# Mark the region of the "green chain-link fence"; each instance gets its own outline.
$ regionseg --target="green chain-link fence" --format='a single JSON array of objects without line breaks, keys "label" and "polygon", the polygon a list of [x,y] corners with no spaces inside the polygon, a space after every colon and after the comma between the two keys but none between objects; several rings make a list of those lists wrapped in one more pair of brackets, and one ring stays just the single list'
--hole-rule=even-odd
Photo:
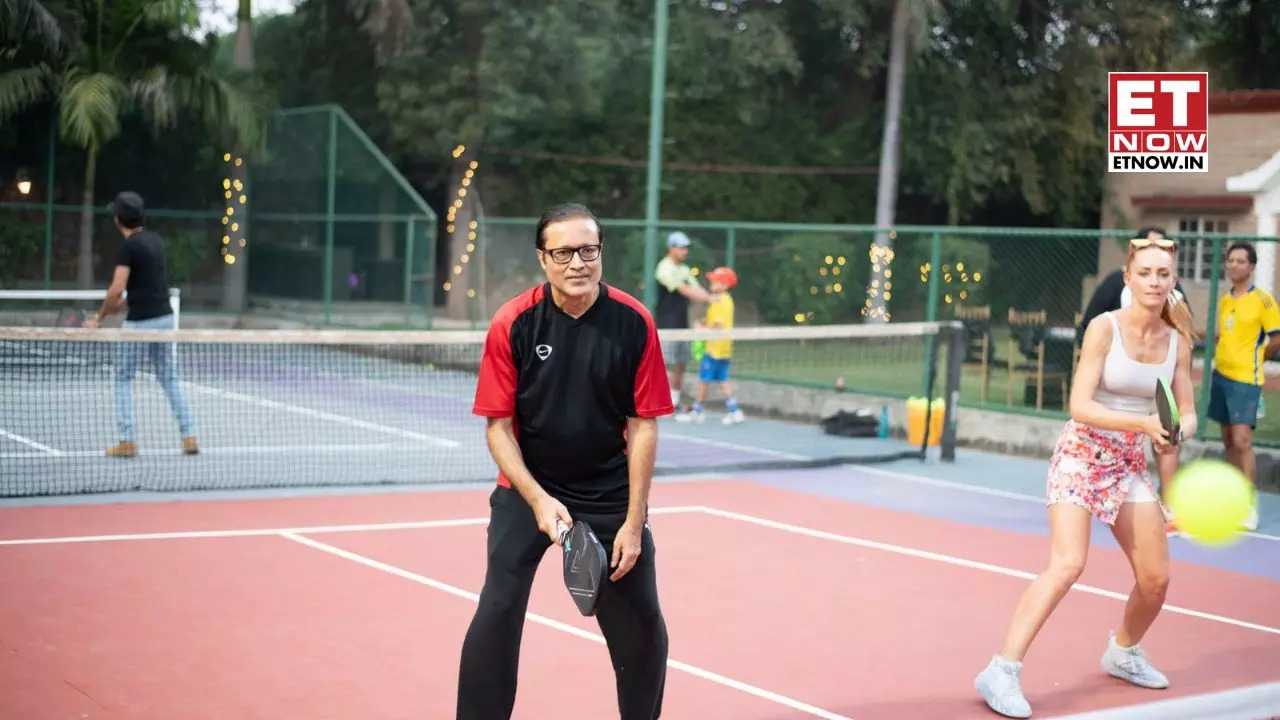
[{"label": "green chain-link fence", "polygon": [[[183,289],[184,307],[221,307],[232,264],[240,263],[251,304],[321,324],[430,327],[441,308],[468,326],[481,327],[503,301],[542,278],[533,250],[534,218],[487,217],[478,209],[448,263],[437,267],[439,222],[429,206],[340,108],[326,106],[283,111],[272,116],[267,151],[238,173],[235,155],[221,151],[210,157],[192,140],[190,167],[172,176],[117,148],[104,151],[91,222],[94,287],[106,287],[119,239],[104,206],[119,188],[138,189],[153,207],[151,225],[168,240],[171,282]],[[883,298],[891,321],[960,319],[974,329],[963,381],[963,403],[995,410],[1063,416],[1081,312],[1100,276],[1120,267],[1129,231],[898,226],[891,234],[892,252],[877,256],[872,226],[664,220],[658,238],[678,229],[695,238],[688,261],[700,273],[721,264],[736,268],[742,281],[736,292],[739,325],[856,323],[863,321],[873,293]],[[77,151],[60,147],[49,167],[64,179],[34,176],[31,195],[0,203],[0,284],[7,288],[70,288],[75,286],[81,216]],[[1172,235],[1183,243],[1178,267],[1203,340],[1196,352],[1196,378],[1202,406],[1208,398],[1201,371],[1214,337],[1224,251],[1233,241],[1252,241],[1259,249],[1258,285],[1276,288],[1276,238],[1220,234]],[[644,220],[606,219],[605,279],[639,297],[645,296]],[[1280,374],[1263,395],[1267,408],[1256,433],[1259,443],[1280,445]],[[918,393],[917,377],[883,389],[892,396]]]},{"label": "green chain-link fence", "polygon": [[[184,307],[221,308],[236,264],[251,304],[327,324],[353,323],[430,324],[437,222],[435,213],[346,113],[334,105],[280,111],[269,116],[266,150],[247,164],[236,153],[192,146],[188,166],[169,175],[139,165],[117,147],[105,154],[92,205],[93,288],[102,289],[109,283],[120,238],[104,206],[123,188],[140,192],[149,204],[149,225],[166,239],[171,284],[182,288]],[[75,289],[82,208],[77,195],[84,175],[75,165],[82,152],[54,145],[56,156],[45,177],[34,178],[29,198],[0,203],[0,284],[11,289]]]},{"label": "green chain-link fence", "polygon": [[[687,262],[700,273],[722,264],[736,268],[741,282],[735,293],[739,324],[861,323],[872,290],[884,294],[891,321],[962,320],[973,332],[962,383],[964,405],[1002,411],[1063,417],[1077,345],[1079,317],[1099,279],[1121,266],[1130,231],[939,227],[900,227],[891,232],[891,260],[872,277],[874,226],[691,221],[660,223],[660,239],[680,229],[695,240]],[[1194,357],[1198,406],[1208,404],[1208,386],[1201,382],[1203,360],[1212,349],[1219,297],[1227,290],[1221,264],[1227,248],[1236,240],[1253,243],[1263,257],[1274,257],[1278,238],[1225,234],[1169,235],[1180,242],[1179,271],[1202,338]],[[536,218],[485,218],[480,227],[486,260],[471,275],[484,275],[484,293],[476,297],[472,317],[486,318],[505,300],[542,277],[533,252]],[[643,268],[643,219],[603,219],[606,235],[605,280],[641,297],[650,272]],[[1263,395],[1266,408],[1256,433],[1259,444],[1280,445],[1280,369],[1277,365]],[[885,395],[903,396],[919,392],[919,379],[905,377],[884,387]],[[1280,286],[1275,261],[1259,263],[1257,282],[1264,288]],[[1199,435],[1207,438],[1212,424],[1206,422]]]},{"label": "green chain-link fence", "polygon": [[273,115],[267,155],[252,168],[252,205],[250,216],[253,249],[248,280],[248,293],[259,302],[297,308],[322,306],[325,323],[352,321],[383,309],[388,323],[406,318],[395,306],[410,306],[417,310],[407,319],[430,318],[426,292],[432,283],[436,214],[355,123],[339,108],[329,106],[285,111]]}]

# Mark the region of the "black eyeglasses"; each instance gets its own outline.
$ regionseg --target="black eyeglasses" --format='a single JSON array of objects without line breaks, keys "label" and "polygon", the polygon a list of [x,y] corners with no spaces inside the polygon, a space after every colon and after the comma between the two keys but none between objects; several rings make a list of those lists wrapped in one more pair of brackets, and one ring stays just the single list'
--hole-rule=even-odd
[{"label": "black eyeglasses", "polygon": [[590,262],[598,259],[601,251],[601,244],[593,244],[577,247],[561,247],[542,251],[551,257],[552,261],[559,265],[568,264],[575,253],[585,262]]}]

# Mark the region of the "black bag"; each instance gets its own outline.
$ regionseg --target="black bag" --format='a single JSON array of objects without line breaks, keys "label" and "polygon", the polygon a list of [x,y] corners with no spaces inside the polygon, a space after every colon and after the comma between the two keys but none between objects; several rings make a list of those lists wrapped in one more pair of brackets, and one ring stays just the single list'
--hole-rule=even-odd
[{"label": "black bag", "polygon": [[850,413],[843,409],[822,418],[821,422],[824,432],[829,435],[844,437],[877,437],[879,422],[873,410],[862,408]]}]

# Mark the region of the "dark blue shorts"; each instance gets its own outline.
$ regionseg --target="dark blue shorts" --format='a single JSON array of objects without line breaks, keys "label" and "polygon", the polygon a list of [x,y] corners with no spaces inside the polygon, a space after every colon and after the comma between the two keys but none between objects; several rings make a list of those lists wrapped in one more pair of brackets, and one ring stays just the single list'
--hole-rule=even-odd
[{"label": "dark blue shorts", "polygon": [[706,383],[719,382],[727,382],[730,378],[730,359],[717,359],[708,354],[704,354],[701,360],[699,371],[699,377],[701,381]]},{"label": "dark blue shorts", "polygon": [[1261,392],[1260,386],[1228,379],[1214,371],[1212,375],[1210,397],[1207,414],[1210,419],[1224,425],[1247,425],[1252,428],[1256,427],[1258,408]]}]

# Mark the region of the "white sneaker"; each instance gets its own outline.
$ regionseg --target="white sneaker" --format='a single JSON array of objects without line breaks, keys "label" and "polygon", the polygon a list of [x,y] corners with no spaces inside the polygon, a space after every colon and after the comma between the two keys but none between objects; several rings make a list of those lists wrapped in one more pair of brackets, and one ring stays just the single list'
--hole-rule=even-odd
[{"label": "white sneaker", "polygon": [[1101,666],[1111,675],[1141,687],[1153,689],[1163,689],[1169,686],[1168,678],[1153,667],[1137,644],[1128,648],[1121,648],[1116,643],[1114,631],[1109,636],[1108,647],[1101,659]]},{"label": "white sneaker", "polygon": [[996,655],[985,669],[975,678],[974,687],[983,697],[992,710],[1007,717],[1018,718],[1027,718],[1031,716],[1031,708],[1022,690],[1020,682],[1021,662],[1010,662]]},{"label": "white sneaker", "polygon": [[722,418],[722,423],[726,425],[734,424],[743,422],[745,420],[745,416],[741,410],[736,410],[729,413]]}]

